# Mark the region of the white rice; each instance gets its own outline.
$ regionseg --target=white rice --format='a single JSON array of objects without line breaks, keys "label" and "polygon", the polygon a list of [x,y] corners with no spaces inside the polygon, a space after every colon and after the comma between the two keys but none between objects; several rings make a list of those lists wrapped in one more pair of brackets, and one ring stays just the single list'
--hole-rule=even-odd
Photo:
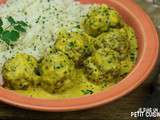
[{"label": "white rice", "polygon": [[[15,47],[13,48],[8,48],[7,50],[6,44],[2,42],[0,42],[0,72],[2,69],[2,67],[5,61],[9,58],[13,56],[17,53],[26,53],[30,54],[34,56],[38,59],[44,54],[46,49],[54,44],[54,41],[56,37],[56,33],[60,28],[64,27],[69,30],[77,30],[77,26],[81,23],[79,23],[82,16],[87,13],[88,9],[89,9],[89,5],[82,5],[78,2],[76,2],[73,0],[8,0],[8,2],[4,5],[0,5],[0,19],[1,17],[3,21],[5,21],[7,16],[11,16],[16,20],[22,20],[28,22],[29,25],[31,25],[31,28],[28,28],[26,33],[23,34],[16,43]],[[5,22],[3,26],[7,26],[7,22]],[[37,24],[36,22],[39,18],[39,22]]]}]

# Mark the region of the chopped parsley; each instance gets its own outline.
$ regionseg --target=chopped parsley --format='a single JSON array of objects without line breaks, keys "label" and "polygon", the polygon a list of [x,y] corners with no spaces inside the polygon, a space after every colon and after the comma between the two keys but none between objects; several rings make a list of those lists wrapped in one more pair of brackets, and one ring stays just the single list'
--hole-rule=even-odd
[{"label": "chopped parsley", "polygon": [[16,30],[12,30],[10,31],[7,30],[3,31],[3,32],[1,36],[1,39],[7,43],[7,44],[11,44],[10,43],[12,40],[13,42],[17,40],[20,36],[19,32],[15,31]]},{"label": "chopped parsley", "polygon": [[0,20],[0,26],[4,25],[3,24],[3,22],[1,18]]},{"label": "chopped parsley", "polygon": [[35,23],[39,23],[39,22],[41,18],[41,16],[39,16],[36,21]]},{"label": "chopped parsley", "polygon": [[7,17],[8,22],[12,25],[17,23],[15,21],[10,15],[9,17]]},{"label": "chopped parsley", "polygon": [[6,18],[9,24],[9,26],[5,28],[3,26],[3,22],[1,18],[0,19],[0,39],[10,45],[12,43],[18,40],[20,36],[21,33],[26,32],[27,27],[29,27],[27,23],[23,21],[17,21],[12,17],[10,16]]},{"label": "chopped parsley", "polygon": [[54,69],[60,69],[64,67],[62,64],[55,64],[54,67]]},{"label": "chopped parsley", "polygon": [[81,90],[81,92],[85,95],[89,94],[93,94],[94,92],[91,90],[87,89],[85,90]]},{"label": "chopped parsley", "polygon": [[76,45],[72,42],[69,42],[68,45],[71,49],[72,48]]}]

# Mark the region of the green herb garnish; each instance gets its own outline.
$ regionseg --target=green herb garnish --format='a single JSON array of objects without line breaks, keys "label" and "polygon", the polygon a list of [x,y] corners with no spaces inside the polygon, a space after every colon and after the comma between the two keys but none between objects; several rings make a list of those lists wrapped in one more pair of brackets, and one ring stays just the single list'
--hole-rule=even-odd
[{"label": "green herb garnish", "polygon": [[15,28],[14,29],[21,32],[26,32],[26,30],[23,26],[22,28],[22,25],[17,25],[13,27]]},{"label": "green herb garnish", "polygon": [[3,28],[1,26],[0,29],[0,35],[3,31]]},{"label": "green herb garnish", "polygon": [[17,21],[17,24],[22,25],[24,27],[28,27],[28,24],[23,21]]},{"label": "green herb garnish", "polygon": [[71,49],[72,48],[76,45],[72,42],[69,42],[68,45]]},{"label": "green herb garnish", "polygon": [[17,21],[12,17],[10,16],[6,18],[9,23],[9,26],[5,28],[3,28],[3,22],[1,18],[0,21],[0,39],[4,41],[8,44],[10,44],[18,40],[20,36],[21,33],[26,32],[27,27],[29,27],[27,23],[23,21]]},{"label": "green herb garnish", "polygon": [[0,28],[3,24],[3,22],[1,18],[0,19]]},{"label": "green herb garnish", "polygon": [[39,16],[35,23],[39,23],[39,22],[41,18],[41,16]]},{"label": "green herb garnish", "polygon": [[16,24],[16,21],[10,16],[8,17],[7,18],[8,22],[11,24]]},{"label": "green herb garnish", "polygon": [[1,38],[3,40],[8,44],[10,44],[11,40],[14,41],[15,41],[20,37],[19,32],[13,30],[11,31],[5,30],[7,31],[3,31]]},{"label": "green herb garnish", "polygon": [[81,92],[85,95],[89,94],[93,94],[94,92],[91,90],[85,89],[87,90],[81,90]]}]

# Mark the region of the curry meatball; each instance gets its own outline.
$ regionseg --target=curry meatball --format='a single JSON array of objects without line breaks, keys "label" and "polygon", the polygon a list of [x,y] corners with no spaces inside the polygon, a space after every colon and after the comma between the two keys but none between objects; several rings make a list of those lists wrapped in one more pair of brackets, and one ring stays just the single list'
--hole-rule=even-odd
[{"label": "curry meatball", "polygon": [[7,61],[6,62],[3,67],[2,72],[3,78],[5,82],[5,86],[11,89],[17,90],[22,89],[26,89],[30,86],[36,86],[39,82],[39,76],[35,73],[37,66],[37,61],[33,56],[25,54],[20,53],[16,55],[12,58]]},{"label": "curry meatball", "polygon": [[102,4],[104,5],[97,5],[93,6],[86,16],[82,19],[81,24],[81,28],[85,30],[84,31],[90,35],[95,37],[99,35],[103,32],[105,32],[109,30],[109,27],[119,27],[121,25],[122,21],[122,20],[118,12],[117,12],[111,8],[110,8],[106,5]]},{"label": "curry meatball", "polygon": [[128,54],[128,52],[130,48],[130,44],[128,40],[128,36],[126,31],[124,30],[126,29],[121,28],[123,29],[114,29],[111,31],[103,33],[97,37],[96,42],[95,44],[96,48],[109,48],[118,52],[121,54],[121,58],[124,59]]},{"label": "curry meatball", "polygon": [[132,69],[134,65],[134,62],[129,58],[131,57],[128,57],[124,60],[120,61],[120,73],[121,77],[123,77],[127,75]]},{"label": "curry meatball", "polygon": [[122,25],[123,27],[123,23],[124,24],[122,19],[119,13],[115,10],[110,8],[109,13],[109,21],[110,27],[117,28],[121,27]]},{"label": "curry meatball", "polygon": [[85,62],[84,60],[85,70],[88,77],[88,79],[98,84],[104,84],[102,83],[107,84],[109,82],[115,82],[116,80],[119,76],[120,67],[119,58],[119,53],[113,50],[106,48],[102,49],[97,50],[91,57],[89,57]]},{"label": "curry meatball", "polygon": [[43,89],[51,93],[60,92],[65,90],[73,86],[74,82],[75,82],[74,75],[75,71],[74,67],[74,63],[64,54],[61,52],[57,52],[46,56],[41,60],[39,68],[40,69],[41,81],[41,85]]},{"label": "curry meatball", "polygon": [[94,47],[93,42],[94,42],[93,38],[84,33],[71,32],[61,31],[58,35],[57,40],[55,44],[55,49],[62,51],[64,53],[77,64],[81,63],[85,57],[90,55],[92,52],[93,50],[94,52]]},{"label": "curry meatball", "polygon": [[120,60],[121,66],[121,76],[123,77],[127,75],[133,68],[137,58],[138,53],[137,52],[138,47],[137,44],[136,35],[134,31],[130,26],[126,25],[125,24],[124,28],[127,34],[128,38],[129,39],[127,39],[130,45],[130,49],[128,51],[128,56],[126,56],[126,58],[121,61]]},{"label": "curry meatball", "polygon": [[130,45],[129,54],[130,60],[134,63],[135,63],[137,58],[138,52],[137,51],[138,47],[136,35],[134,31],[130,26],[126,25],[125,26],[124,28],[128,36],[128,41]]}]

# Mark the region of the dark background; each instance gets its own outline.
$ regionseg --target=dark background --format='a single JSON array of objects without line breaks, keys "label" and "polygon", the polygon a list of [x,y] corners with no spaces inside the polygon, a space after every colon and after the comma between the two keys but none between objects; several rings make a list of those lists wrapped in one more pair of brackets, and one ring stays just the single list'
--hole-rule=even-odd
[{"label": "dark background", "polygon": [[[130,115],[130,113],[138,110],[142,105],[145,99],[151,94],[150,87],[152,80],[154,80],[155,73],[159,72],[155,69],[150,77],[144,83],[131,93],[118,100],[113,102],[113,103],[99,107],[87,110],[74,112],[60,113],[50,113],[42,112],[30,111],[17,108],[7,105],[3,103],[0,103],[0,120],[12,119],[19,120],[17,119],[28,120],[32,119],[39,120],[133,120],[136,118],[131,118]],[[157,8],[152,5],[153,4],[147,3],[143,0],[136,0],[139,5],[149,13],[154,22],[158,29],[158,24],[160,28],[160,8]]]}]

